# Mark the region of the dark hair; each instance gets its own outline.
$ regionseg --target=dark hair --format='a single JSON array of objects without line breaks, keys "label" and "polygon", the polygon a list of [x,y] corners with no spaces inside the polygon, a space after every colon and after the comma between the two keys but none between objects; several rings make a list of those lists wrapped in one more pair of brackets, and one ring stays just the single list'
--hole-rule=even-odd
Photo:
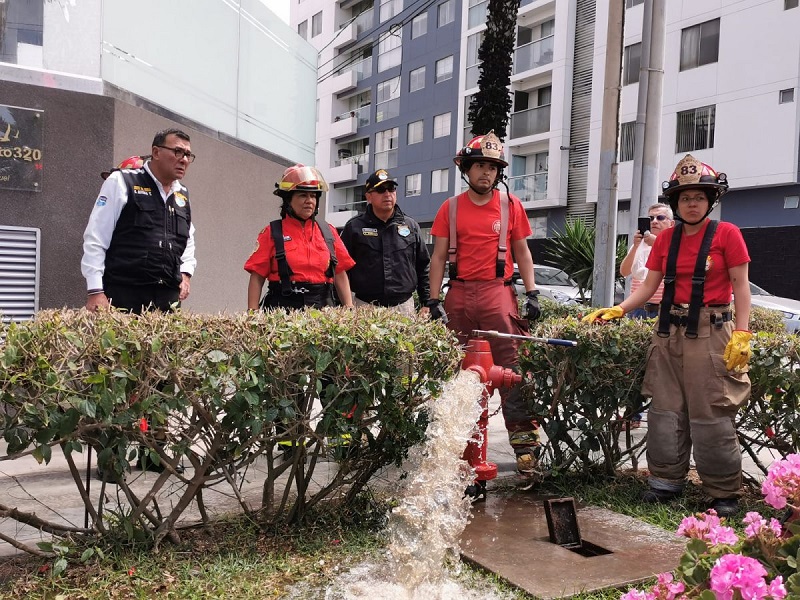
[{"label": "dark hair", "polygon": [[176,128],[170,128],[157,132],[153,139],[152,146],[161,146],[165,144],[166,138],[170,135],[174,134],[179,138],[184,140],[190,143],[190,138],[188,134],[181,130]]}]

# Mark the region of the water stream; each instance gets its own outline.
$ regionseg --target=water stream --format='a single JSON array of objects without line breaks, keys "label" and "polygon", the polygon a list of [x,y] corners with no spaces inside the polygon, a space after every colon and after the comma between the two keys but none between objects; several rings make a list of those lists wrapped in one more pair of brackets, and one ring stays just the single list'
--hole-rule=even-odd
[{"label": "water stream", "polygon": [[[320,590],[315,597],[331,600],[466,600],[501,599],[491,590],[467,586],[459,576],[459,539],[469,519],[471,508],[470,500],[464,497],[464,491],[474,475],[461,458],[464,449],[474,430],[480,411],[478,400],[483,388],[474,372],[461,372],[453,381],[446,384],[441,396],[428,403],[430,419],[425,442],[411,450],[403,469],[408,473],[398,497],[398,503],[389,516],[389,543],[385,554],[379,559],[362,563],[337,577],[324,592]],[[295,598],[309,598],[296,589]]]}]

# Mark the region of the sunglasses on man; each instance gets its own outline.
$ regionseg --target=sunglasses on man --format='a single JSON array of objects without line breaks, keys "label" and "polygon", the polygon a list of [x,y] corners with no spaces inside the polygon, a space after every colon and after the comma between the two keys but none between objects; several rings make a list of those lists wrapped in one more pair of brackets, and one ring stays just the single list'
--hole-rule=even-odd
[{"label": "sunglasses on man", "polygon": [[660,221],[658,222],[663,221],[667,219],[667,216],[663,214],[660,214],[656,215],[649,215],[650,222],[651,221],[656,221],[654,220]]},{"label": "sunglasses on man", "polygon": [[397,186],[393,184],[384,185],[376,186],[370,191],[380,194],[386,192],[396,192]]}]

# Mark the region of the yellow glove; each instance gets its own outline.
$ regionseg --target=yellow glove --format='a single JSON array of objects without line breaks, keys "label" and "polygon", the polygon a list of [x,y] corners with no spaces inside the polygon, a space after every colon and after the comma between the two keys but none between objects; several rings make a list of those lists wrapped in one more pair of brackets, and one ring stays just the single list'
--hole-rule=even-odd
[{"label": "yellow glove", "polygon": [[752,337],[752,333],[747,330],[734,330],[724,352],[723,358],[729,371],[736,370],[740,370],[747,366],[751,355],[750,341]]},{"label": "yellow glove", "polygon": [[606,321],[621,318],[625,313],[625,312],[620,305],[608,308],[603,308],[593,311],[582,319],[583,322],[588,323],[594,322],[599,320]]}]

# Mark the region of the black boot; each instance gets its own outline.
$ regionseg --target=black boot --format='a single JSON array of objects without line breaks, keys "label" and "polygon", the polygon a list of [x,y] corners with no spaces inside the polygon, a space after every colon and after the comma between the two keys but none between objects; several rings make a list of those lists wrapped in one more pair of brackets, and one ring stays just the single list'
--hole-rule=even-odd
[{"label": "black boot", "polygon": [[644,492],[641,498],[642,502],[650,504],[663,503],[667,503],[681,496],[681,491],[672,491],[653,488],[650,488]]},{"label": "black boot", "polygon": [[730,498],[717,498],[712,501],[710,508],[716,511],[718,517],[722,517],[729,518],[735,515],[739,511],[738,503],[738,499],[734,497]]}]

